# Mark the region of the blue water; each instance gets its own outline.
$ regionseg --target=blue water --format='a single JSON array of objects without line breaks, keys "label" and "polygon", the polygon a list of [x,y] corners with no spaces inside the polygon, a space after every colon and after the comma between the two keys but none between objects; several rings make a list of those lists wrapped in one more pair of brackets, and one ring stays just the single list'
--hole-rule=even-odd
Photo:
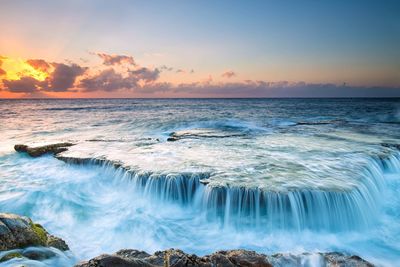
[{"label": "blue water", "polygon": [[[172,247],[203,255],[221,249],[246,248],[265,253],[283,252],[296,254],[304,252],[335,251],[357,254],[378,265],[395,266],[400,265],[400,195],[400,155],[398,149],[390,144],[400,144],[400,99],[179,99],[171,100],[110,99],[106,100],[0,100],[0,212],[11,212],[29,216],[46,227],[50,232],[65,239],[72,251],[41,263],[21,260],[25,264],[72,266],[74,262],[123,248],[134,248],[151,252]],[[49,156],[34,159],[13,151],[13,145],[19,143],[37,145],[70,140],[77,144],[61,155],[71,161],[64,162]],[[166,141],[173,132],[180,139],[174,142]],[[88,159],[79,164],[73,163],[73,159]],[[117,162],[123,167],[115,168],[112,162]],[[16,262],[1,263],[9,267]]]}]

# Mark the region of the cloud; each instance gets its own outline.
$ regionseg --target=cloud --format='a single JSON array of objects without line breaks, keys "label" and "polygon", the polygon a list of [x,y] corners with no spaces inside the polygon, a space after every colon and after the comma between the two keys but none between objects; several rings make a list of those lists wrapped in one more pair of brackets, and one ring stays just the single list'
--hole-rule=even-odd
[{"label": "cloud", "polygon": [[137,86],[137,80],[133,80],[127,77],[123,77],[121,73],[117,73],[114,69],[110,68],[102,71],[96,75],[95,75],[82,79],[79,84],[78,87],[82,88],[85,92],[98,91],[96,90],[107,91],[113,91],[121,89],[129,89],[133,88]]},{"label": "cloud", "polygon": [[78,76],[84,74],[87,69],[76,64],[67,65],[63,63],[54,63],[50,64],[54,67],[54,71],[50,73],[49,77],[46,79],[48,83],[45,89],[46,91],[61,92],[69,91],[73,86]]},{"label": "cloud", "polygon": [[94,53],[98,56],[103,60],[103,65],[110,66],[126,64],[134,66],[136,66],[136,64],[132,56],[121,55],[117,55],[113,54],[113,55],[102,53]]},{"label": "cloud", "polygon": [[231,78],[235,76],[237,76],[237,74],[233,71],[229,70],[231,71],[227,71],[221,74],[223,75],[220,76],[227,78]]},{"label": "cloud", "polygon": [[316,83],[294,82],[283,81],[275,82],[246,80],[242,82],[228,83],[212,83],[212,81],[206,80],[201,82],[185,83],[181,83],[176,85],[169,83],[154,83],[135,89],[139,93],[146,93],[150,94],[167,93],[169,97],[230,97],[234,98],[261,97],[348,97],[378,97],[382,96],[391,97],[400,97],[400,87],[371,87],[340,85],[329,83]]},{"label": "cloud", "polygon": [[82,88],[85,92],[98,91],[96,90],[107,91],[115,91],[123,89],[136,89],[142,86],[153,82],[157,80],[160,72],[157,68],[153,70],[143,67],[134,70],[130,70],[124,75],[116,71],[112,68],[106,69],[99,72],[98,74],[82,79],[78,87]]},{"label": "cloud", "polygon": [[1,68],[3,61],[2,59],[4,59],[1,55],[0,57],[0,76],[7,74],[6,73],[6,71]]},{"label": "cloud", "polygon": [[49,63],[42,59],[28,59],[26,62],[34,68],[43,72],[48,72],[51,67],[51,65]]},{"label": "cloud", "polygon": [[159,77],[160,72],[157,68],[153,70],[150,69],[145,67],[143,67],[138,69],[129,71],[130,75],[130,76],[134,77],[139,80],[142,80],[147,83],[150,82],[156,81]]},{"label": "cloud", "polygon": [[8,91],[16,93],[31,93],[38,92],[41,82],[31,77],[23,77],[18,80],[3,80],[3,84],[5,89]]},{"label": "cloud", "polygon": [[162,71],[166,70],[164,71],[173,71],[174,68],[173,67],[169,67],[165,65],[163,65],[158,68]]},{"label": "cloud", "polygon": [[41,59],[32,59],[25,61],[29,64],[36,69],[40,70],[47,73],[48,75],[44,81],[41,81],[29,76],[23,76],[16,80],[11,80],[3,79],[3,85],[4,89],[11,92],[26,93],[32,94],[32,93],[41,91],[48,92],[63,92],[70,91],[73,89],[76,79],[83,74],[84,74],[87,69],[76,64],[72,64],[68,65],[63,63],[51,63]]},{"label": "cloud", "polygon": [[[230,81],[220,82],[214,80],[211,74],[205,79],[188,83],[171,83],[161,81],[160,77],[161,71],[172,71],[180,73],[184,72],[189,73],[183,69],[176,69],[163,65],[158,68],[150,68],[137,65],[131,56],[119,55],[109,55],[102,53],[95,53],[104,60],[102,65],[89,68],[70,62],[66,63],[49,62],[42,59],[32,59],[25,61],[36,69],[46,74],[44,81],[28,76],[23,76],[16,80],[8,80],[3,76],[0,85],[0,90],[18,93],[25,93],[29,96],[41,96],[48,92],[90,92],[101,91],[112,92],[120,90],[130,91],[131,96],[139,96],[143,94],[153,94],[155,98],[159,96],[176,97],[400,97],[400,87],[383,87],[353,86],[346,83],[337,84],[329,83],[315,83],[280,81],[246,80],[235,82]],[[234,71],[230,70],[223,73],[222,77],[229,79],[237,75]],[[0,75],[5,75],[6,69],[0,69]],[[0,67],[5,57],[0,56]],[[195,72],[191,69],[190,73]]]}]

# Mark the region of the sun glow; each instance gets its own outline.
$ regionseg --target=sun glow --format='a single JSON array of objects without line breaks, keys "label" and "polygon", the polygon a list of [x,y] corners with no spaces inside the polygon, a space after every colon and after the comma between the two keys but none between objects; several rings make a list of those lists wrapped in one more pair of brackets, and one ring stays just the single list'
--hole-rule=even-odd
[{"label": "sun glow", "polygon": [[23,77],[31,77],[35,79],[40,81],[44,81],[48,76],[48,73],[44,71],[35,68],[25,61],[26,60],[19,59],[6,58],[1,60],[3,61],[2,67],[6,72],[5,79],[10,80],[18,80],[22,78]]}]

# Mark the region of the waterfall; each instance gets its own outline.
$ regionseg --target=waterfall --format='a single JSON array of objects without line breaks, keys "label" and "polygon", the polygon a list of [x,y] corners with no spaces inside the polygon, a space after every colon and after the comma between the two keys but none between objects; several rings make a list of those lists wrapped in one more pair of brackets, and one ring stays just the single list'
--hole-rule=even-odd
[{"label": "waterfall", "polygon": [[358,230],[366,228],[373,224],[378,215],[380,206],[380,195],[384,193],[385,187],[384,172],[400,172],[400,152],[384,158],[371,158],[368,165],[360,172],[359,184],[350,190],[303,189],[282,191],[269,191],[256,188],[251,188],[228,186],[215,186],[202,184],[201,180],[211,177],[209,173],[173,173],[168,174],[137,171],[126,168],[119,163],[111,162],[104,159],[89,159],[59,158],[69,163],[99,165],[118,179],[127,180],[144,195],[163,201],[170,201],[183,206],[188,206],[209,220],[220,222],[224,226],[259,228],[265,230],[301,230],[306,229],[318,231],[341,231]]}]

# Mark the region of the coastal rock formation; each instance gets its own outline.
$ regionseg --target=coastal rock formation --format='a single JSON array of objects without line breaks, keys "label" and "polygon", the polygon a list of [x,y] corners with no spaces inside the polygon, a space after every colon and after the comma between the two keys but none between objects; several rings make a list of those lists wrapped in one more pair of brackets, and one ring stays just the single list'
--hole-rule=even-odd
[{"label": "coastal rock formation", "polygon": [[36,147],[30,147],[26,145],[20,144],[15,145],[14,148],[17,152],[23,152],[27,153],[32,157],[37,157],[41,156],[45,154],[51,154],[55,155],[62,152],[67,151],[67,147],[73,146],[75,144],[66,142],[64,143],[59,143],[42,146]]},{"label": "coastal rock formation", "polygon": [[13,214],[4,213],[0,213],[0,251],[9,250],[33,246],[54,247],[60,250],[65,251],[69,249],[68,245],[61,239],[50,234],[39,224],[34,223],[30,218]]},{"label": "coastal rock formation", "polygon": [[[125,249],[127,250],[121,250],[112,255],[104,254],[85,262],[79,263],[74,267],[137,267],[141,266],[164,267],[173,267],[196,266],[209,267],[216,266],[223,267],[246,266],[266,267],[277,266],[302,266],[304,262],[311,254],[292,255],[290,254],[277,254],[269,256],[251,251],[239,249],[240,250],[219,251],[212,254],[201,257],[191,254],[187,254],[181,250],[173,249],[162,251],[158,251],[151,255],[142,251]],[[316,253],[315,255],[322,266],[340,267],[369,267],[373,265],[357,256],[350,256],[339,253]]]}]

